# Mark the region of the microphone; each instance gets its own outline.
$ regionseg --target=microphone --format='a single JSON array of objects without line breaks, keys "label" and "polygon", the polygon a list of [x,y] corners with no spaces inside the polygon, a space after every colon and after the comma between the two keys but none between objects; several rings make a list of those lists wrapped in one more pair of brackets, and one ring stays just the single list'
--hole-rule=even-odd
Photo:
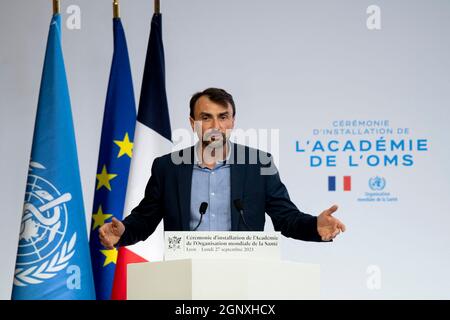
[{"label": "microphone", "polygon": [[202,221],[203,215],[205,214],[208,207],[208,203],[206,202],[202,202],[199,208],[200,218],[199,222],[195,228],[194,227],[193,231],[196,231],[200,225]]},{"label": "microphone", "polygon": [[241,199],[236,199],[232,202],[234,202],[235,207],[238,211],[240,214],[244,224],[250,232],[254,230],[247,225],[244,215],[244,210],[243,205]]}]

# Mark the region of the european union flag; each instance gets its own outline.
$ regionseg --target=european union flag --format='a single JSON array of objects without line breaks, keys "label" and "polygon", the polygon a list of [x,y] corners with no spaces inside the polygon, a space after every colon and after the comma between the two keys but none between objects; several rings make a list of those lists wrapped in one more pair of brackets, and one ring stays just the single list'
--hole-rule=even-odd
[{"label": "european union flag", "polygon": [[106,222],[110,222],[113,217],[122,220],[128,178],[133,146],[134,133],[136,120],[136,112],[132,80],[126,41],[120,18],[113,18],[114,40],[114,50],[105,107],[97,171],[97,175],[93,211],[93,218],[90,239],[90,244],[97,299],[105,300],[111,299],[111,295],[117,258],[117,249],[107,249],[102,246],[99,240],[98,230]]},{"label": "european union flag", "polygon": [[55,14],[51,20],[40,90],[30,163],[23,209],[15,271],[12,299],[95,299],[92,272],[89,251],[85,217],[72,115],[61,45],[61,19],[59,14]]}]

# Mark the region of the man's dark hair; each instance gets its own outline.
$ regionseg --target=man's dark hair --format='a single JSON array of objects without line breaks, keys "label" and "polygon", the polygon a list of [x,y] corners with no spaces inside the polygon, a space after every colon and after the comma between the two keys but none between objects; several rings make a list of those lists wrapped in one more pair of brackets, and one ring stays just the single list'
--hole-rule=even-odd
[{"label": "man's dark hair", "polygon": [[199,98],[203,96],[207,96],[210,100],[223,106],[226,108],[228,107],[228,102],[231,106],[233,111],[233,118],[236,112],[235,108],[235,104],[232,95],[222,89],[218,88],[208,88],[201,92],[198,92],[193,95],[190,101],[190,115],[194,120],[194,111],[195,105]]}]

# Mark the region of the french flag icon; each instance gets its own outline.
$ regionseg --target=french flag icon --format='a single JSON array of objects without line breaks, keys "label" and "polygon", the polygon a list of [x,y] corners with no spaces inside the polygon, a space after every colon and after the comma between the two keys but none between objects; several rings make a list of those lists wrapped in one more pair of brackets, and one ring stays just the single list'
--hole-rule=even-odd
[{"label": "french flag icon", "polygon": [[[336,191],[336,176],[328,176],[328,191]],[[351,191],[351,176],[343,176],[343,191]]]}]

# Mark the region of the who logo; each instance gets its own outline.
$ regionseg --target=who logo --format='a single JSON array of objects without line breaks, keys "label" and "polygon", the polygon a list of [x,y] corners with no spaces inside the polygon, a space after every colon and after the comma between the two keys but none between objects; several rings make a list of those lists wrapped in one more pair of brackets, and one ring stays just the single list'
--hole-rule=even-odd
[{"label": "who logo", "polygon": [[382,177],[376,176],[375,177],[371,177],[368,182],[369,188],[374,191],[380,191],[384,189],[386,185],[386,179]]},{"label": "who logo", "polygon": [[27,183],[23,212],[20,229],[19,241],[14,281],[15,286],[24,286],[41,283],[47,279],[53,278],[58,272],[66,268],[75,251],[76,233],[70,235],[70,240],[66,241],[66,234],[68,223],[68,212],[66,204],[72,199],[71,193],[63,193],[49,181],[41,177],[36,171],[41,171],[47,169],[42,165],[36,162],[31,162]]}]

